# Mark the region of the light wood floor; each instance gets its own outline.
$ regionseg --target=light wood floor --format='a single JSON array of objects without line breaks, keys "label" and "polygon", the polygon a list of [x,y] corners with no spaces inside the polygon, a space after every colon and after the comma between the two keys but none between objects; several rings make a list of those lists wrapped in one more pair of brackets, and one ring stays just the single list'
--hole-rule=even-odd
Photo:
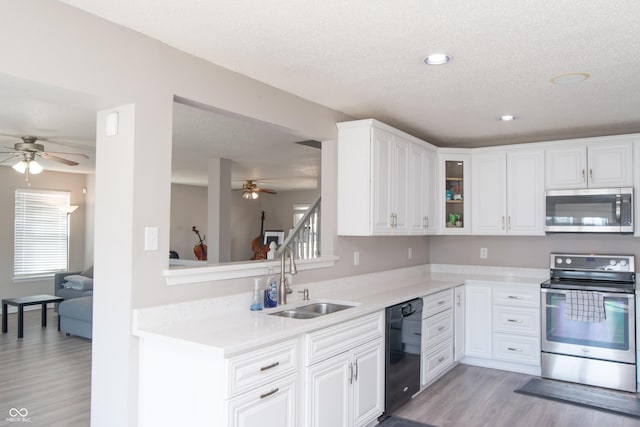
[{"label": "light wood floor", "polygon": [[528,426],[543,427],[550,426],[603,427],[640,427],[640,420],[544,399],[519,394],[512,392],[533,377],[526,375],[465,365],[459,365],[394,414],[398,416],[440,427],[501,427]]},{"label": "light wood floor", "polygon": [[[91,341],[83,338],[69,336],[57,331],[57,315],[52,309],[48,310],[48,327],[42,328],[40,324],[41,310],[25,311],[24,339],[17,340],[17,314],[9,314],[8,333],[0,335],[0,426],[65,427],[87,427],[90,423],[91,356]],[[12,422],[9,412],[11,408],[27,409],[30,422]]]}]

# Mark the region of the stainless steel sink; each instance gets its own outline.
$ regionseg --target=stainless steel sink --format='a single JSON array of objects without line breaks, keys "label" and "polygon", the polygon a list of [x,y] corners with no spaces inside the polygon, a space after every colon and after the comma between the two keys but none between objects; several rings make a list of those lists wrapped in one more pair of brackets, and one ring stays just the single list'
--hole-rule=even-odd
[{"label": "stainless steel sink", "polygon": [[322,315],[328,314],[344,310],[352,307],[351,305],[347,305],[334,303],[321,302],[323,303],[315,303],[307,305],[297,308],[298,311],[300,311],[312,313],[316,313]]},{"label": "stainless steel sink", "polygon": [[289,318],[302,319],[306,319],[315,318],[320,316],[320,314],[299,311],[294,309],[285,310],[271,313],[270,315]]},{"label": "stainless steel sink", "polygon": [[352,305],[334,303],[324,302],[318,302],[299,307],[274,312],[268,314],[275,316],[299,319],[308,319],[315,318],[347,309],[353,307]]}]

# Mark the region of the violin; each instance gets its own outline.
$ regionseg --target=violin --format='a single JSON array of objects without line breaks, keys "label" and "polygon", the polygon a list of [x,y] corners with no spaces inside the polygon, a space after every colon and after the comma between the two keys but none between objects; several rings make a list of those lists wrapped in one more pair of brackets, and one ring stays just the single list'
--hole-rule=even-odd
[{"label": "violin", "polygon": [[253,256],[249,260],[262,260],[267,259],[267,254],[270,249],[268,245],[263,245],[264,235],[264,225],[265,213],[263,210],[261,213],[261,228],[260,235],[253,239],[251,243],[251,248],[253,252]]},{"label": "violin", "polygon": [[207,259],[207,245],[204,244],[204,239],[206,239],[206,235],[204,238],[201,237],[199,231],[195,228],[197,227],[193,226],[192,230],[197,236],[199,240],[199,243],[194,246],[194,253],[197,259],[197,260],[206,261]]}]

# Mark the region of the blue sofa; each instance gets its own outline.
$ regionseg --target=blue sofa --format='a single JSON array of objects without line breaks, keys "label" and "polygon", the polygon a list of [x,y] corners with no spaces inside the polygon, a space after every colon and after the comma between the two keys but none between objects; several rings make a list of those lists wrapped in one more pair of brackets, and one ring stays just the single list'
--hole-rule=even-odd
[{"label": "blue sofa", "polygon": [[54,274],[54,291],[55,295],[66,299],[60,303],[55,307],[59,317],[59,330],[69,335],[74,335],[90,339],[92,338],[92,321],[93,293],[93,289],[74,289],[65,285],[65,277],[73,275],[81,275],[81,272],[62,272]]}]

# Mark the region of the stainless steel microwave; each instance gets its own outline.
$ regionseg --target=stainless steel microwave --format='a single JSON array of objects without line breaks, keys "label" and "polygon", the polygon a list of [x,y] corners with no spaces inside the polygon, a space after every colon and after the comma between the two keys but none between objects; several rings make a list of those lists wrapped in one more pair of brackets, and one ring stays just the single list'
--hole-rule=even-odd
[{"label": "stainless steel microwave", "polygon": [[607,188],[600,189],[550,190],[546,192],[546,219],[545,232],[575,232],[598,233],[633,233],[634,227],[633,188]]}]

